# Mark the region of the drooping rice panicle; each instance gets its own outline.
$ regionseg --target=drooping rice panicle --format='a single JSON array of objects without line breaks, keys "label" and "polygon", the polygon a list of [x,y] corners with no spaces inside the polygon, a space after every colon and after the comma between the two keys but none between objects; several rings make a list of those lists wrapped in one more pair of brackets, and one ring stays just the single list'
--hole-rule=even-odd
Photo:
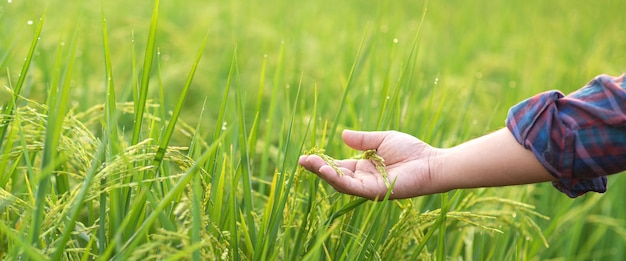
[{"label": "drooping rice panicle", "polygon": [[317,147],[314,147],[304,153],[306,155],[316,155],[323,159],[326,163],[336,171],[339,175],[343,176],[344,174],[339,168],[337,164],[335,159],[325,154],[325,150]]},{"label": "drooping rice panicle", "polygon": [[376,168],[383,178],[384,181],[387,188],[390,188],[391,186],[386,170],[386,166],[384,162],[384,159],[376,153],[376,150],[371,149],[373,150],[365,150],[361,156],[362,159],[368,159],[374,164]]}]

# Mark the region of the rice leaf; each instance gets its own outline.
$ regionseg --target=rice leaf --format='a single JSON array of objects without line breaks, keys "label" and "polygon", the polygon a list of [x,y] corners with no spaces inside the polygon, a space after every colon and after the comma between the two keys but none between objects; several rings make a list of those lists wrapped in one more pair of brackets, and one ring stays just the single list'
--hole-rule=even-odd
[{"label": "rice leaf", "polygon": [[131,145],[137,144],[139,142],[142,124],[144,117],[145,106],[147,99],[149,85],[152,69],[152,65],[156,48],[156,39],[158,19],[159,9],[159,0],[155,0],[154,5],[148,38],[146,46],[145,53],[142,75],[137,100],[135,100],[135,105],[136,107]]},{"label": "rice leaf", "polygon": [[[156,221],[159,215],[168,205],[172,204],[172,200],[179,195],[197,173],[201,167],[209,158],[213,154],[228,131],[225,131],[223,135],[219,139],[215,140],[207,150],[183,175],[172,189],[161,200],[156,207],[146,219],[142,222],[140,226],[124,244],[120,246],[118,256],[124,253],[124,251],[131,250],[138,244],[138,237],[143,236],[154,222]],[[110,258],[113,251],[121,242],[114,241],[111,242],[106,250],[99,259],[106,260]],[[124,222],[115,234],[115,238],[119,238],[124,229]]]},{"label": "rice leaf", "polygon": [[[47,11],[47,7],[43,13],[40,19],[28,52],[23,64],[16,84],[13,91],[13,96],[7,105],[3,107],[2,113],[6,115],[14,115],[15,106],[17,105],[17,99],[20,94],[27,76],[35,52],[40,38],[41,33],[44,23]],[[9,120],[11,118],[3,118],[3,119],[0,123],[0,146],[2,145],[5,137],[8,126]]]},{"label": "rice leaf", "polygon": [[208,37],[208,32],[203,41],[196,57],[196,59],[193,65],[185,84],[182,89],[180,96],[173,113],[170,119],[165,132],[161,138],[161,142],[154,160],[153,165],[158,168],[163,159],[164,154],[165,156],[165,151],[170,141],[173,134],[179,117],[184,106],[185,101],[186,97],[192,82],[203,52],[205,48]]}]

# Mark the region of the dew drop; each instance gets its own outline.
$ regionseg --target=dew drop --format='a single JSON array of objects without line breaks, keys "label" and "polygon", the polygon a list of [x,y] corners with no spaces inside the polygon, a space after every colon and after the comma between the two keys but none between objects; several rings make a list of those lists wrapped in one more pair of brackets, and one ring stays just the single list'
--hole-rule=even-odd
[{"label": "dew drop", "polygon": [[437,85],[439,80],[437,76],[434,81],[434,84]]},{"label": "dew drop", "polygon": [[393,41],[394,44],[396,44],[400,41],[399,40],[398,38],[394,38]]},{"label": "dew drop", "polygon": [[227,123],[225,120],[222,124],[222,125],[221,129],[224,130],[228,129],[227,128]]},{"label": "dew drop", "polygon": [[28,25],[32,25],[33,23],[33,21],[32,20],[28,20],[27,23]]},{"label": "dew drop", "polygon": [[386,99],[389,100],[390,98],[390,96],[386,96]]},{"label": "dew drop", "polygon": [[8,0],[9,5],[11,2],[12,4],[12,0]]}]

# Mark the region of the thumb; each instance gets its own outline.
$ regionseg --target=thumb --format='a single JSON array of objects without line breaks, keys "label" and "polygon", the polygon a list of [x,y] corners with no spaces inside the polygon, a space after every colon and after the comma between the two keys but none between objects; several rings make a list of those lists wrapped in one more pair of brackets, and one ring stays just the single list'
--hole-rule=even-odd
[{"label": "thumb", "polygon": [[387,132],[382,132],[378,131],[372,132],[357,131],[349,130],[345,130],[341,133],[345,144],[357,150],[363,150],[378,149],[381,144],[388,134]]}]

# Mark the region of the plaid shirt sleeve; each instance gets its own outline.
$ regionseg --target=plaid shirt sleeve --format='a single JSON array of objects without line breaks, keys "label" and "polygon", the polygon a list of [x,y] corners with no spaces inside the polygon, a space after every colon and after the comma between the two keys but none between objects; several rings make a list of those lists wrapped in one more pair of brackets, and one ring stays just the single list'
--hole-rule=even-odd
[{"label": "plaid shirt sleeve", "polygon": [[508,128],[520,144],[531,151],[545,168],[559,180],[552,182],[556,188],[573,198],[590,191],[602,193],[606,191],[607,175],[613,174],[626,170],[626,73],[619,77],[600,75],[579,90],[566,96],[557,91],[550,91],[538,94],[512,107],[509,111],[506,123]]}]

